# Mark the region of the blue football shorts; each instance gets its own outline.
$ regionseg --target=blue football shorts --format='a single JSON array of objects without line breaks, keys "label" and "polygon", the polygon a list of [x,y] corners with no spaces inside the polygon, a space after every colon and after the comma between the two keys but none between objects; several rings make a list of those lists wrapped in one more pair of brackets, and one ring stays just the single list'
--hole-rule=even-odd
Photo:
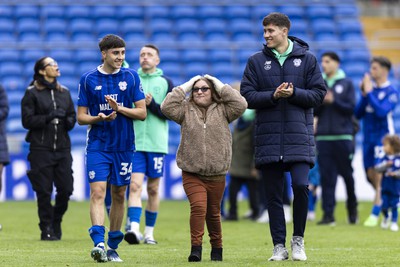
[{"label": "blue football shorts", "polygon": [[119,186],[128,185],[130,184],[132,169],[132,157],[133,153],[132,151],[124,152],[113,152],[91,151],[87,151],[86,156],[86,175],[89,183],[96,182],[108,182],[113,185]]},{"label": "blue football shorts", "polygon": [[367,171],[367,169],[375,166],[376,162],[380,159],[384,157],[384,154],[383,147],[380,139],[375,142],[371,142],[365,143],[363,145],[363,159],[364,167]]},{"label": "blue football shorts", "polygon": [[161,153],[154,153],[148,152],[136,151],[133,155],[133,165],[132,172],[135,173],[144,173],[147,177],[152,178],[158,178],[163,176],[164,162],[164,160],[165,154]]}]

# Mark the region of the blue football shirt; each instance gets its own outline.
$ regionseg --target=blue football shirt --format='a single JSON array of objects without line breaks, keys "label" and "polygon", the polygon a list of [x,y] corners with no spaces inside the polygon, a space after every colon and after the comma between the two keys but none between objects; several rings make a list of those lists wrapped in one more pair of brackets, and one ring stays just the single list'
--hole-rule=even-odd
[{"label": "blue football shirt", "polygon": [[[105,99],[105,95],[109,95],[117,101],[118,105],[130,108],[132,108],[134,102],[139,101],[145,98],[139,77],[136,71],[128,68],[121,68],[118,72],[111,74],[107,74],[99,71],[100,66],[95,69],[86,73],[81,77],[78,92],[78,106],[87,107],[90,115],[95,116],[101,112],[108,116],[113,111]],[[132,151],[135,149],[134,144],[135,137],[134,136],[133,119],[127,117],[118,113],[116,120],[109,122],[101,122],[94,124],[88,125],[88,132],[87,151],[98,151],[115,152]]]}]

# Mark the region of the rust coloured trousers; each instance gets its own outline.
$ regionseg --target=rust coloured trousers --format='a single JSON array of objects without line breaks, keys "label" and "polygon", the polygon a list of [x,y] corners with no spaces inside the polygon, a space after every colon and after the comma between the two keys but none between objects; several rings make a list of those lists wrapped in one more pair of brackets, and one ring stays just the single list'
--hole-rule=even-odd
[{"label": "rust coloured trousers", "polygon": [[193,173],[184,172],[182,173],[183,181],[183,186],[190,204],[190,220],[191,242],[191,246],[201,246],[204,233],[204,227],[205,221],[209,233],[210,241],[212,248],[222,248],[222,235],[220,207],[225,187],[225,180],[219,181],[202,180],[200,177]]}]

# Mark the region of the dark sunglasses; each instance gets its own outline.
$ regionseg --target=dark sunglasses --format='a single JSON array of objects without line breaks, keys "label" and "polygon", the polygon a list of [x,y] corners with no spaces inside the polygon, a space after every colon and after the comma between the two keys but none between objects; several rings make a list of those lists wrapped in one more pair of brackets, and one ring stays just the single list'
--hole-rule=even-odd
[{"label": "dark sunglasses", "polygon": [[42,67],[42,69],[44,69],[48,66],[52,66],[53,67],[58,65],[59,64],[55,61],[52,61]]},{"label": "dark sunglasses", "polygon": [[200,89],[203,93],[206,92],[211,88],[209,87],[203,87],[199,88],[195,87],[192,89],[192,92],[194,92],[198,93]]}]

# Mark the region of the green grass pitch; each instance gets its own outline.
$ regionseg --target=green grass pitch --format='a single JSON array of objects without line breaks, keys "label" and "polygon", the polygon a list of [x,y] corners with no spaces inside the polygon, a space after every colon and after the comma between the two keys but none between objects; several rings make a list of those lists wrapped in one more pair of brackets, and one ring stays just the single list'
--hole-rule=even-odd
[{"label": "green grass pitch", "polygon": [[[128,245],[124,240],[118,251],[124,263],[103,263],[107,265],[130,266],[182,266],[197,265],[208,266],[212,265],[229,266],[292,266],[296,265],[325,266],[400,266],[399,260],[400,232],[393,232],[377,228],[367,228],[361,225],[347,225],[344,204],[339,202],[336,212],[337,223],[335,227],[325,226],[317,226],[315,222],[308,222],[305,240],[308,262],[268,262],[272,249],[272,245],[268,225],[244,220],[237,222],[223,222],[224,261],[220,263],[210,262],[210,248],[207,231],[203,241],[203,261],[199,263],[188,263],[187,258],[190,248],[189,222],[189,204],[185,201],[162,201],[161,206],[161,211],[156,225],[155,236],[159,243],[155,246],[147,245]],[[90,226],[88,202],[71,202],[63,222],[63,241],[49,242],[40,241],[36,202],[6,202],[0,204],[0,223],[4,227],[0,232],[0,266],[93,266],[101,263],[95,263],[90,257],[90,251],[93,245],[87,231]],[[367,217],[371,207],[371,203],[360,203],[359,208],[361,221]],[[243,214],[247,208],[247,203],[240,202],[240,213]],[[292,224],[288,224],[288,237],[292,236]],[[286,245],[290,248],[289,237]],[[317,216],[321,216],[322,212],[318,211]]]}]

